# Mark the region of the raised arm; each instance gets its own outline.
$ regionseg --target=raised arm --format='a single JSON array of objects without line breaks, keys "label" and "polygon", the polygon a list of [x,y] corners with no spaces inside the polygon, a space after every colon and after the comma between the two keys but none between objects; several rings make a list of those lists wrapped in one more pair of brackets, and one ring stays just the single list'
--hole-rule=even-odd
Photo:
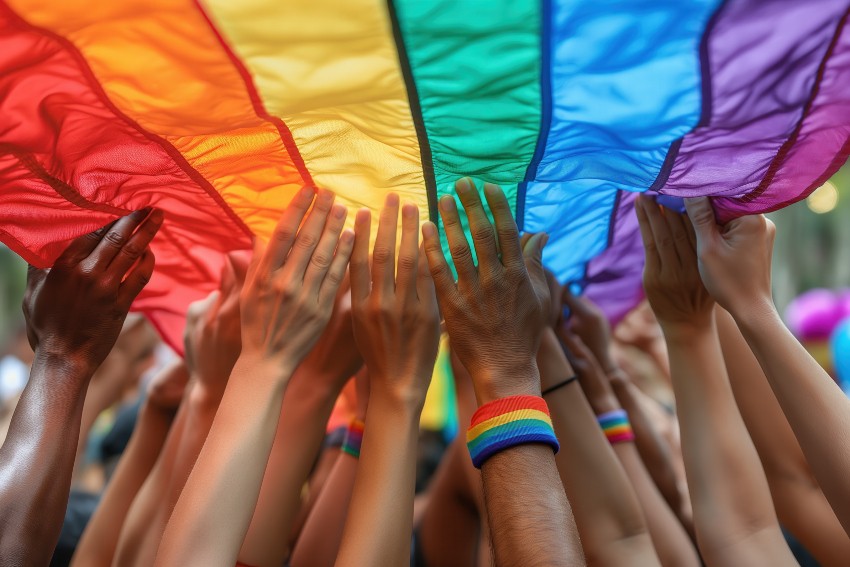
[{"label": "raised arm", "polygon": [[370,375],[370,391],[362,449],[351,503],[337,562],[337,566],[400,565],[408,563],[412,530],[419,420],[435,362],[439,341],[439,314],[433,284],[424,259],[419,250],[419,212],[415,205],[405,204],[402,209],[402,230],[397,262],[395,253],[399,200],[397,195],[389,194],[382,212],[372,259],[372,269],[370,274],[368,249],[370,230],[370,215],[368,211],[357,212],[356,239],[351,265],[352,303],[354,311],[355,336]]},{"label": "raised arm", "polygon": [[156,559],[156,565],[200,565],[233,567],[256,504],[280,413],[284,390],[294,370],[316,342],[331,315],[334,297],[343,278],[351,249],[352,234],[341,233],[346,212],[344,207],[333,204],[333,194],[321,190],[314,206],[299,231],[299,225],[313,202],[314,190],[304,187],[287,208],[268,245],[258,241],[240,301],[242,350],[229,380],[209,434],[168,523]]},{"label": "raised arm", "polygon": [[780,530],[763,470],[736,405],[725,368],[713,316],[714,303],[700,281],[695,250],[695,239],[688,217],[661,208],[649,198],[640,197],[637,208],[646,255],[644,278],[645,291],[662,328],[668,347],[668,353],[682,436],[682,448],[694,512],[695,527],[700,550],[707,565],[796,565]]},{"label": "raised arm", "polygon": [[[700,562],[695,548],[684,528],[657,488],[639,454],[632,435],[626,435],[619,439],[615,438],[611,443],[617,459],[623,468],[643,511],[652,541],[662,565],[669,566],[698,566]],[[597,419],[623,412],[622,407],[597,360],[589,349],[577,335],[562,329],[560,334],[573,362],[583,391]],[[626,415],[630,426],[630,416]]]},{"label": "raised arm", "polygon": [[138,419],[129,442],[91,520],[87,525],[73,557],[72,567],[109,567],[112,563],[121,530],[130,507],[139,490],[153,467],[165,442],[168,431],[181,400],[188,378],[186,367],[182,362],[175,362],[156,375],[148,386],[146,398],[142,404]]},{"label": "raised arm", "polygon": [[24,306],[28,335],[35,354],[29,381],[15,410],[6,439],[0,451],[0,556],[7,565],[47,565],[57,542],[67,505],[84,400],[89,381],[114,345],[131,304],[153,273],[154,257],[147,246],[162,224],[162,211],[147,209],[133,213],[94,233],[78,238],[69,245],[50,270],[30,269]]},{"label": "raised arm", "polygon": [[850,533],[850,485],[846,481],[850,466],[850,437],[838,433],[850,430],[850,400],[783,324],[772,300],[770,268],[775,229],[770,221],[761,216],[744,217],[731,221],[721,228],[717,224],[708,199],[688,199],[686,203],[697,233],[700,272],[706,287],[719,304],[729,311],[759,362],[820,486],[846,532]]},{"label": "raised arm", "polygon": [[[561,444],[561,450],[556,456],[556,464],[573,512],[584,552],[589,564],[603,566],[634,565],[659,565],[659,559],[652,542],[640,503],[627,475],[597,422],[596,417],[577,380],[564,384],[565,379],[576,376],[553,329],[549,328],[544,331],[538,357],[544,399],[549,405],[556,434]],[[609,400],[611,407],[615,408],[614,400]]]},{"label": "raised arm", "polygon": [[850,556],[850,541],[815,480],[799,445],[758,363],[728,312],[718,306],[714,310],[727,369],[738,406],[763,465],[779,519],[784,527],[790,531],[822,565],[838,567],[845,564]]},{"label": "raised arm", "polygon": [[[507,405],[536,406],[527,415],[537,416],[534,424],[542,442],[521,442],[522,437],[511,434],[511,444],[481,462],[485,499],[496,563],[500,565],[578,565],[584,562],[571,511],[560,481],[549,436],[553,433],[541,415],[545,405],[540,398],[540,377],[535,359],[542,331],[549,313],[549,292],[541,261],[546,235],[533,235],[522,248],[507,198],[498,186],[487,184],[483,190],[495,223],[489,221],[477,190],[469,179],[460,179],[455,186],[468,216],[478,262],[474,264],[471,249],[462,229],[454,197],[446,196],[440,200],[440,212],[458,276],[456,285],[443,253],[435,224],[426,223],[422,229],[427,257],[453,348],[473,379],[478,403],[498,419],[511,421]],[[474,441],[497,423],[479,414],[481,428],[471,428],[468,436]],[[473,449],[493,451],[487,436],[473,443]]]},{"label": "raised arm", "polygon": [[338,292],[330,321],[316,344],[298,368],[286,390],[272,450],[267,464],[259,499],[248,531],[239,554],[239,562],[252,567],[279,567],[287,557],[293,524],[302,505],[302,489],[321,449],[327,423],[335,402],[345,383],[363,364],[353,336],[350,291],[344,280]]}]

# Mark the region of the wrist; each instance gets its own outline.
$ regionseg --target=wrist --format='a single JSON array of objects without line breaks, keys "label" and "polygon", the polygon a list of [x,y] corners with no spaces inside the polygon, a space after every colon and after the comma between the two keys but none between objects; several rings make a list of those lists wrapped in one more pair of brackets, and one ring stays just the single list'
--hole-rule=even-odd
[{"label": "wrist", "polygon": [[536,362],[532,361],[530,363],[510,369],[486,369],[476,370],[470,373],[472,378],[476,396],[479,406],[503,398],[519,395],[541,396],[540,375]]},{"label": "wrist", "polygon": [[696,339],[712,332],[713,326],[713,317],[703,319],[699,319],[695,321],[683,322],[672,322],[658,321],[665,339],[668,344],[673,343],[685,343]]},{"label": "wrist", "polygon": [[54,349],[40,343],[34,351],[33,367],[37,366],[42,368],[61,373],[70,378],[75,378],[87,382],[94,374],[100,364],[94,362],[87,357],[78,353],[67,353],[60,349]]},{"label": "wrist", "polygon": [[286,387],[294,372],[294,367],[286,361],[254,354],[248,352],[240,355],[232,371],[230,381],[239,381],[244,380],[252,384],[265,383],[270,383]]},{"label": "wrist", "polygon": [[749,304],[746,308],[732,309],[728,310],[738,326],[742,331],[750,332],[771,323],[781,319],[771,298],[767,298],[759,301],[755,301]]},{"label": "wrist", "polygon": [[[383,407],[391,406],[399,408],[404,414],[415,413],[418,417],[423,408],[427,391],[428,377],[421,375],[384,377],[379,374],[370,374],[370,383],[369,401],[365,411],[369,412],[375,402]],[[421,386],[405,386],[400,384],[418,384]]]},{"label": "wrist", "polygon": [[422,408],[422,404],[411,403],[411,400],[402,400],[397,394],[384,393],[373,388],[370,394],[368,407],[364,421],[377,428],[379,423],[391,422],[399,427],[414,427],[418,430]]}]

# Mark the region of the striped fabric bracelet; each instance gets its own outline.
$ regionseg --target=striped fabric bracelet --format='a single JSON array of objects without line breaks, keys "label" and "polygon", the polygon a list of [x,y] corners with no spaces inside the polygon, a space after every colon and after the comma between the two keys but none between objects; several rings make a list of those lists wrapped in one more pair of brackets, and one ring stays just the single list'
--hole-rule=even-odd
[{"label": "striped fabric bracelet", "polygon": [[474,466],[479,469],[488,458],[501,451],[520,444],[541,443],[551,446],[556,453],[559,449],[559,444],[554,432],[547,404],[541,397],[521,395],[499,399],[481,406],[473,415],[470,427],[467,432],[467,444]]},{"label": "striped fabric bracelet", "polygon": [[633,441],[635,437],[630,424],[626,410],[618,409],[597,416],[597,420],[606,437],[611,444]]},{"label": "striped fabric bracelet", "polygon": [[359,458],[360,454],[365,424],[362,420],[354,419],[349,425],[346,431],[346,434],[341,449],[345,453],[351,455],[356,458]]}]

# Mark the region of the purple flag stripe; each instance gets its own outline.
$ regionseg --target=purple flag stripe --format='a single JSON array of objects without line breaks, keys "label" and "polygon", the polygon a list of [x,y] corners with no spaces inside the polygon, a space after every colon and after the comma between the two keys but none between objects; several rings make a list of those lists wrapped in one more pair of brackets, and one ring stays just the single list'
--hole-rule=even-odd
[{"label": "purple flag stripe", "polygon": [[844,164],[850,152],[850,88],[850,26],[847,21],[850,14],[849,7],[843,17],[818,71],[812,95],[795,130],[782,147],[756,190],[739,198],[722,198],[715,201],[719,216],[723,220],[755,212],[770,212],[804,198],[821,185]]},{"label": "purple flag stripe", "polygon": [[[729,0],[719,14],[708,41],[708,54],[711,79],[711,100],[706,102],[711,111],[708,121],[684,137],[663,193],[684,197],[710,194],[715,196],[740,198],[758,188],[778,152],[794,133],[804,116],[804,110],[815,92],[818,74],[847,8],[847,0],[812,0],[795,4],[781,0]],[[734,216],[757,210],[758,204],[755,200],[730,213]],[[785,200],[784,196],[771,193],[774,205]],[[850,118],[846,113],[837,120],[847,123]],[[836,154],[827,152],[827,162]]]}]

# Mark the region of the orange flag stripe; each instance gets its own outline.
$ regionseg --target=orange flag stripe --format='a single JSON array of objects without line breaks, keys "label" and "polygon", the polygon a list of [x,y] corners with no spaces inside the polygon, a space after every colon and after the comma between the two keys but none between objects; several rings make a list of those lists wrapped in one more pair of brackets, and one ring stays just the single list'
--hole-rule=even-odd
[{"label": "orange flag stripe", "polygon": [[106,93],[117,108],[150,132],[160,136],[177,148],[191,166],[210,182],[237,216],[256,234],[269,235],[281,212],[298,188],[311,181],[292,142],[288,148],[284,141],[288,133],[284,125],[258,114],[249,78],[222,42],[194,0],[123,0],[119,2],[86,2],[82,0],[43,3],[32,0],[10,0],[10,5],[27,21],[65,37],[80,50]]}]

